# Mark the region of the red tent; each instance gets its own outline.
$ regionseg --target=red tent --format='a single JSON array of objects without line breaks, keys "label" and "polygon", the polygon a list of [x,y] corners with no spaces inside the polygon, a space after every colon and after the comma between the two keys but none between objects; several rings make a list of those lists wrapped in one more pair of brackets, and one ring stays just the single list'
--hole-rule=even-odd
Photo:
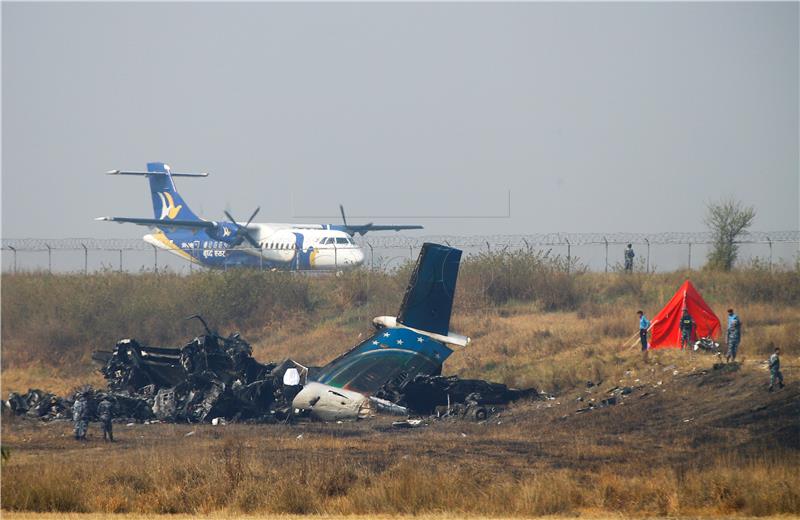
[{"label": "red tent", "polygon": [[695,329],[691,338],[693,342],[699,337],[712,337],[716,339],[720,331],[720,321],[688,279],[679,289],[665,306],[652,320],[650,349],[665,348],[680,348],[681,336],[679,324],[684,308],[687,308],[695,323]]}]

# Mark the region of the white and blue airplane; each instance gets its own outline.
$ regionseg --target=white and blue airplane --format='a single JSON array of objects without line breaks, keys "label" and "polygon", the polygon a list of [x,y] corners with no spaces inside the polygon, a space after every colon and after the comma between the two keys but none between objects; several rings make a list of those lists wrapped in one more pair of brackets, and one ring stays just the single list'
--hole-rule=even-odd
[{"label": "white and blue airplane", "polygon": [[257,208],[246,222],[238,222],[226,211],[229,222],[206,221],[196,215],[176,190],[173,177],[207,177],[208,173],[172,173],[168,165],[158,162],[148,163],[146,172],[111,170],[107,174],[145,176],[149,180],[155,218],[111,217],[100,217],[95,220],[134,224],[153,227],[156,231],[143,237],[146,242],[189,261],[213,268],[222,268],[243,266],[287,270],[338,270],[356,267],[364,263],[365,253],[352,239],[355,234],[363,235],[369,231],[423,229],[418,225],[376,225],[371,223],[359,225],[349,225],[340,206],[344,224],[252,223],[260,208]]}]

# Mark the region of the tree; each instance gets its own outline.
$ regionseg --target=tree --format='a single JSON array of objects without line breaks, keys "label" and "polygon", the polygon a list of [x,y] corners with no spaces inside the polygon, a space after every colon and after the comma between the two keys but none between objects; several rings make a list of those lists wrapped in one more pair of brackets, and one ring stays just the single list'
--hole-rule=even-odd
[{"label": "tree", "polygon": [[752,206],[746,207],[739,201],[729,198],[707,204],[706,216],[704,221],[711,231],[713,241],[711,250],[708,255],[708,268],[730,271],[738,255],[738,247],[736,240],[740,235],[744,234],[755,218],[755,210]]}]

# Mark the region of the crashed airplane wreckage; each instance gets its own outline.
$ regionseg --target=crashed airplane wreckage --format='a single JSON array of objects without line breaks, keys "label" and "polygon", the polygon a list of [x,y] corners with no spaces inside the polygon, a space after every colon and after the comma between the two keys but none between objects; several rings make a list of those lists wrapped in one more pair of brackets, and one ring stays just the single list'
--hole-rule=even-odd
[{"label": "crashed airplane wreckage", "polygon": [[292,360],[277,364],[261,364],[252,357],[252,348],[237,334],[225,338],[212,331],[199,316],[207,332],[181,348],[149,347],[131,339],[120,340],[112,351],[96,351],[92,358],[101,364],[110,392],[88,394],[108,397],[114,402],[115,416],[170,421],[206,422],[216,418],[270,422],[297,416],[307,416],[322,420],[355,420],[379,412],[401,415],[431,415],[441,406],[461,405],[478,420],[486,416],[485,405],[505,404],[518,398],[536,396],[536,390],[514,390],[500,384],[441,376],[442,364],[453,352],[452,347],[466,347],[470,341],[467,337],[450,333],[449,326],[461,251],[440,245],[427,243],[422,248],[397,316],[381,316],[373,320],[376,333],[323,367],[306,367]]}]

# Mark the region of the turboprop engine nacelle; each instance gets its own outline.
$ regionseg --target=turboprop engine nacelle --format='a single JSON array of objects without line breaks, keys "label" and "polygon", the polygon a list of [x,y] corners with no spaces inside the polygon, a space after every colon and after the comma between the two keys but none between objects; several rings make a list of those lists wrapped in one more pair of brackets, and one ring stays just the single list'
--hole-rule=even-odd
[{"label": "turboprop engine nacelle", "polygon": [[298,393],[291,405],[296,409],[308,411],[312,417],[325,421],[346,420],[354,420],[366,418],[370,412],[370,402],[368,398],[360,393],[315,382],[310,382]]}]

